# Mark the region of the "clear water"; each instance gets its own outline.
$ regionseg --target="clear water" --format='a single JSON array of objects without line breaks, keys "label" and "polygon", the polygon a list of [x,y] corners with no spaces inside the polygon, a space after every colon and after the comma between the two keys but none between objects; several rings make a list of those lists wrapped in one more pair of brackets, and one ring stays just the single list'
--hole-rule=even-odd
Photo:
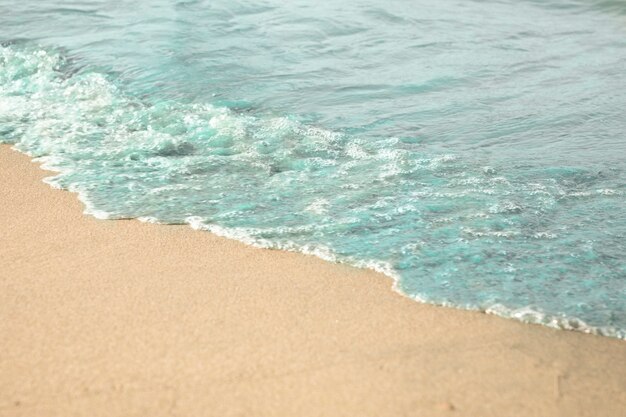
[{"label": "clear water", "polygon": [[383,271],[397,279],[396,289],[419,300],[491,312],[531,322],[624,338],[626,325],[626,2],[584,0],[516,1],[415,0],[297,1],[20,1],[0,1],[0,140],[41,159],[60,173],[48,182],[80,193],[89,213],[102,218],[134,218],[165,223],[184,223],[261,246],[300,251]]}]

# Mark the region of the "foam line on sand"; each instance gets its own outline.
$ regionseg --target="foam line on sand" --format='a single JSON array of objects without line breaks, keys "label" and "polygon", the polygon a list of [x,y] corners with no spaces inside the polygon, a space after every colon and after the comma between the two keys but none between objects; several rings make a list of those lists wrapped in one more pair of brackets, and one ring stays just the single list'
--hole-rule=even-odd
[{"label": "foam line on sand", "polygon": [[185,226],[164,226],[131,221],[106,221],[83,215],[82,204],[69,192],[52,189],[40,180],[50,174],[7,146],[0,146],[0,416],[306,416],[610,416],[619,416],[626,407],[626,343],[620,340],[529,325],[489,315],[421,304],[392,292],[390,279],[375,272],[329,263],[311,256],[254,248]]}]

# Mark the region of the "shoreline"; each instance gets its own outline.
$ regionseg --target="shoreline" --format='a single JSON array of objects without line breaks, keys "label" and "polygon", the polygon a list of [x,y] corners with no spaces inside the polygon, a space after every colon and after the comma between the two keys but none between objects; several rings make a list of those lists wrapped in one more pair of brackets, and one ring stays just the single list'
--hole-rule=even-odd
[{"label": "shoreline", "polygon": [[53,189],[41,180],[50,174],[7,145],[1,145],[0,309],[0,416],[27,415],[300,415],[482,415],[618,415],[626,406],[626,368],[626,343],[621,340],[528,324],[487,314],[419,303],[392,290],[392,279],[377,272],[331,263],[298,253],[256,248],[186,226],[157,225],[135,221],[104,221],[83,215],[82,205],[73,193]]},{"label": "shoreline", "polygon": [[[607,326],[594,326],[577,317],[546,313],[542,310],[530,308],[526,306],[518,309],[508,307],[501,304],[494,304],[482,307],[460,306],[450,302],[441,302],[431,301],[418,295],[412,296],[403,292],[400,288],[400,275],[387,263],[383,261],[371,260],[364,261],[353,258],[345,259],[338,258],[333,252],[325,249],[296,247],[298,246],[282,247],[269,241],[259,240],[248,234],[243,234],[237,230],[212,224],[208,227],[201,222],[191,221],[173,224],[161,223],[157,219],[150,217],[128,218],[120,218],[110,217],[109,213],[96,209],[88,197],[80,192],[70,191],[61,187],[53,181],[47,181],[47,177],[42,181],[54,189],[71,192],[79,200],[84,208],[83,214],[101,220],[131,220],[165,226],[188,226],[197,231],[209,232],[215,236],[238,242],[259,249],[284,251],[318,258],[326,262],[344,265],[353,268],[365,270],[379,274],[392,281],[391,289],[401,296],[416,302],[435,306],[489,314],[511,320],[515,320],[526,324],[539,325],[561,330],[578,332],[619,339],[626,340],[626,334],[623,329]],[[47,161],[37,161],[24,151],[16,151],[27,156],[43,170],[51,174],[62,173],[54,165],[50,165]],[[1,144],[0,146],[12,146]]]}]

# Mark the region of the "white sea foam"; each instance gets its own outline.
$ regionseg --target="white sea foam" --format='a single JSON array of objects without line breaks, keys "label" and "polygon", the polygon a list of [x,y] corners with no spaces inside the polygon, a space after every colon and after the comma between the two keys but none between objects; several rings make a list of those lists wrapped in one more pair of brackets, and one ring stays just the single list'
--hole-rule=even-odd
[{"label": "white sea foam", "polygon": [[329,201],[326,199],[321,198],[315,200],[308,206],[304,209],[306,210],[316,214],[323,214],[327,213],[330,205]]},{"label": "white sea foam", "polygon": [[[552,240],[549,245],[575,254],[577,259],[604,259],[595,266],[611,273],[618,245],[582,244],[561,227],[564,215],[570,226],[579,227],[576,212],[559,209],[559,200],[568,197],[585,197],[568,203],[615,204],[624,193],[584,172],[563,170],[554,175],[514,176],[507,166],[496,169],[449,154],[427,154],[392,137],[370,141],[303,124],[289,117],[257,117],[206,104],[165,103],[157,107],[128,97],[102,74],[86,73],[74,78],[62,78],[60,55],[24,52],[21,57],[33,72],[29,82],[8,80],[0,94],[0,132],[9,132],[18,149],[40,159],[44,167],[60,173],[45,180],[49,185],[75,192],[85,206],[85,213],[103,219],[132,218],[151,223],[179,223],[184,220],[192,227],[258,247],[293,251],[377,271],[394,279],[394,289],[412,288],[408,297],[424,302],[483,311],[532,323],[624,338],[624,333],[611,327],[593,327],[579,319],[545,313],[536,307],[512,308],[480,302],[493,296],[495,276],[507,285],[515,285],[523,279],[507,281],[511,274],[521,275],[533,285],[514,287],[541,295],[538,284],[553,285],[552,294],[565,294],[559,280],[549,280],[557,264],[544,253],[544,240]],[[468,273],[493,280],[478,283],[484,294],[454,287],[455,277],[460,284]],[[532,275],[546,273],[543,282]],[[495,239],[502,248],[493,248]]]},{"label": "white sea foam", "polygon": [[[396,271],[390,263],[378,260],[364,260],[347,257],[338,257],[331,248],[321,245],[300,245],[294,242],[286,242],[280,243],[256,237],[253,230],[242,228],[230,228],[206,223],[203,218],[196,216],[190,216],[184,220],[192,229],[207,231],[221,237],[235,240],[254,247],[266,249],[278,249],[317,257],[326,261],[344,263],[358,268],[369,269],[385,275],[393,280],[392,289],[399,294],[417,302],[451,308],[458,308],[482,312],[520,321],[531,324],[538,324],[557,329],[574,331],[622,339],[626,339],[626,331],[611,326],[591,326],[580,319],[574,317],[550,315],[533,306],[527,306],[519,308],[510,308],[498,303],[485,306],[461,305],[447,301],[437,301],[421,294],[408,295],[402,289],[400,274]],[[111,213],[96,209],[85,193],[78,190],[70,190],[77,193],[78,198],[86,207],[84,213],[99,219],[116,219]],[[148,223],[161,224],[158,218],[147,216],[136,219]],[[471,231],[476,236],[508,236],[496,233],[483,233]],[[45,183],[55,188],[60,188],[52,179],[56,177],[49,177],[44,179]],[[42,157],[49,165],[41,168],[56,170],[54,163]],[[419,251],[419,244],[406,246],[408,251]],[[537,234],[544,238],[552,238],[552,234],[544,232]]]}]

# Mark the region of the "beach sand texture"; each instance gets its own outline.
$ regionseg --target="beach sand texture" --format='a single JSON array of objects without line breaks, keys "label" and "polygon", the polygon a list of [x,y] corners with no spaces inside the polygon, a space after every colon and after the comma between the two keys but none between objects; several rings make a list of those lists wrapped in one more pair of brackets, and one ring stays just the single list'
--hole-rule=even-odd
[{"label": "beach sand texture", "polygon": [[626,343],[619,340],[546,328],[482,314],[420,304],[391,291],[391,280],[377,273],[334,264],[299,254],[257,249],[184,226],[162,226],[130,221],[104,221],[85,216],[75,194],[50,188],[40,180],[49,174],[6,145],[0,148],[0,416],[397,416],[622,416],[626,407]]}]

